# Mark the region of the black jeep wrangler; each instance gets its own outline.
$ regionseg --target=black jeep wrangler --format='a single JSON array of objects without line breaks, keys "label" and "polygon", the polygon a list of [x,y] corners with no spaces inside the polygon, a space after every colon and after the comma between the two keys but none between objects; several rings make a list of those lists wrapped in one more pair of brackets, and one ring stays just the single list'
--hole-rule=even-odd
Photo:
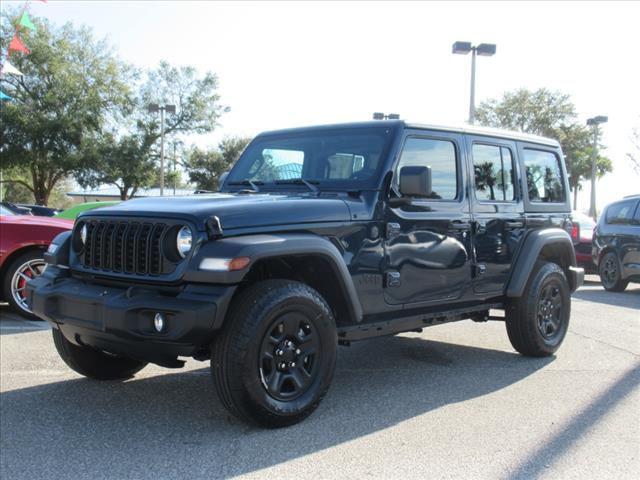
[{"label": "black jeep wrangler", "polygon": [[327,391],[333,375],[338,345],[378,336],[419,330],[423,327],[458,320],[504,319],[511,345],[523,355],[539,357],[554,354],[566,335],[570,314],[570,294],[583,282],[583,271],[577,267],[572,241],[567,176],[559,143],[550,139],[476,128],[445,128],[389,120],[284,130],[261,134],[251,142],[224,181],[218,194],[134,200],[80,215],[72,231],[58,235],[45,256],[49,268],[28,286],[33,312],[52,323],[55,346],[63,360],[75,371],[94,380],[128,379],[150,362],[167,367],[182,367],[182,356],[211,361],[211,373],[221,401],[235,416],[273,428],[299,423],[316,408]]}]

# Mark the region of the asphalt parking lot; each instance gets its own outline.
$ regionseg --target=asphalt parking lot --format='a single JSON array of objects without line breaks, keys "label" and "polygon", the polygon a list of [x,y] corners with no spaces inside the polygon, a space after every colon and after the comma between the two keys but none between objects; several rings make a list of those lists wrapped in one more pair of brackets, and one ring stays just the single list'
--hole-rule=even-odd
[{"label": "asphalt parking lot", "polygon": [[589,283],[574,296],[572,322],[565,343],[556,356],[548,359],[525,359],[512,351],[502,322],[479,324],[468,321],[426,329],[420,334],[413,333],[341,347],[334,383],[324,402],[309,420],[288,429],[269,431],[249,427],[228,416],[216,397],[209,375],[208,364],[190,361],[182,371],[149,366],[134,379],[122,383],[89,381],[71,372],[56,355],[48,327],[45,323],[23,321],[0,306],[0,478],[7,479],[63,478],[68,479],[128,478],[145,479],[246,477],[284,479],[353,478],[637,478],[640,473],[640,285],[631,285],[625,293],[607,293],[596,283]]}]

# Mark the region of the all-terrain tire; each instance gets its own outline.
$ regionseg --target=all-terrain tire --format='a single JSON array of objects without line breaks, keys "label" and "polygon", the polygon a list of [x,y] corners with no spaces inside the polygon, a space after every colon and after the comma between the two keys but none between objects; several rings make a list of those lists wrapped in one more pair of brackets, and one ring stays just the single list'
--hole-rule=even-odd
[{"label": "all-terrain tire", "polygon": [[317,291],[303,283],[287,280],[265,280],[250,286],[234,299],[222,330],[212,344],[211,373],[220,400],[231,413],[244,421],[269,428],[285,427],[302,421],[316,409],[327,392],[333,376],[337,351],[337,335],[334,317],[329,306]]},{"label": "all-terrain tire", "polygon": [[538,262],[533,269],[522,296],[511,300],[507,306],[506,313],[506,327],[509,339],[514,349],[523,355],[534,357],[543,357],[552,355],[561,345],[568,329],[570,316],[571,304],[570,288],[564,272],[557,264],[549,262]]},{"label": "all-terrain tire", "polygon": [[128,358],[117,356],[107,354],[89,347],[79,346],[75,345],[67,340],[59,329],[54,328],[52,332],[55,346],[60,356],[69,367],[76,372],[86,377],[97,380],[121,380],[133,377],[134,375],[145,367],[147,363]]},{"label": "all-terrain tire", "polygon": [[613,252],[608,252],[603,257],[599,264],[598,271],[603,286],[607,291],[618,292],[622,292],[627,288],[629,281],[622,280],[621,275],[621,266],[617,255]]}]

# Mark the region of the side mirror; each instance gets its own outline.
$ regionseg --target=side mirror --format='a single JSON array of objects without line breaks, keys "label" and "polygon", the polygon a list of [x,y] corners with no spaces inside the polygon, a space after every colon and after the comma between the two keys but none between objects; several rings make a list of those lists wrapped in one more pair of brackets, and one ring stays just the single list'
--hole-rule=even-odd
[{"label": "side mirror", "polygon": [[400,192],[403,196],[410,197],[430,197],[432,193],[432,182],[431,167],[425,166],[406,166],[401,168],[400,172],[399,187]]},{"label": "side mirror", "polygon": [[225,181],[229,174],[229,171],[226,171],[221,174],[218,181],[218,190],[220,190],[224,184]]}]

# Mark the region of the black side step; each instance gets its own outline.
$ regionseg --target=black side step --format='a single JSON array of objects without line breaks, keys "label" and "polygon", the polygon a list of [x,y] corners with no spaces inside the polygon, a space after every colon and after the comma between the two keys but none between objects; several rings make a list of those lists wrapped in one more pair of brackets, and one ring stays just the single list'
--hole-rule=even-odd
[{"label": "black side step", "polygon": [[390,320],[346,326],[339,329],[338,335],[339,342],[343,343],[382,336],[393,335],[400,333],[414,331],[418,330],[424,327],[468,319],[479,313],[485,313],[489,310],[494,309],[501,309],[505,307],[500,303],[494,304],[485,304],[472,307],[409,316]]}]

